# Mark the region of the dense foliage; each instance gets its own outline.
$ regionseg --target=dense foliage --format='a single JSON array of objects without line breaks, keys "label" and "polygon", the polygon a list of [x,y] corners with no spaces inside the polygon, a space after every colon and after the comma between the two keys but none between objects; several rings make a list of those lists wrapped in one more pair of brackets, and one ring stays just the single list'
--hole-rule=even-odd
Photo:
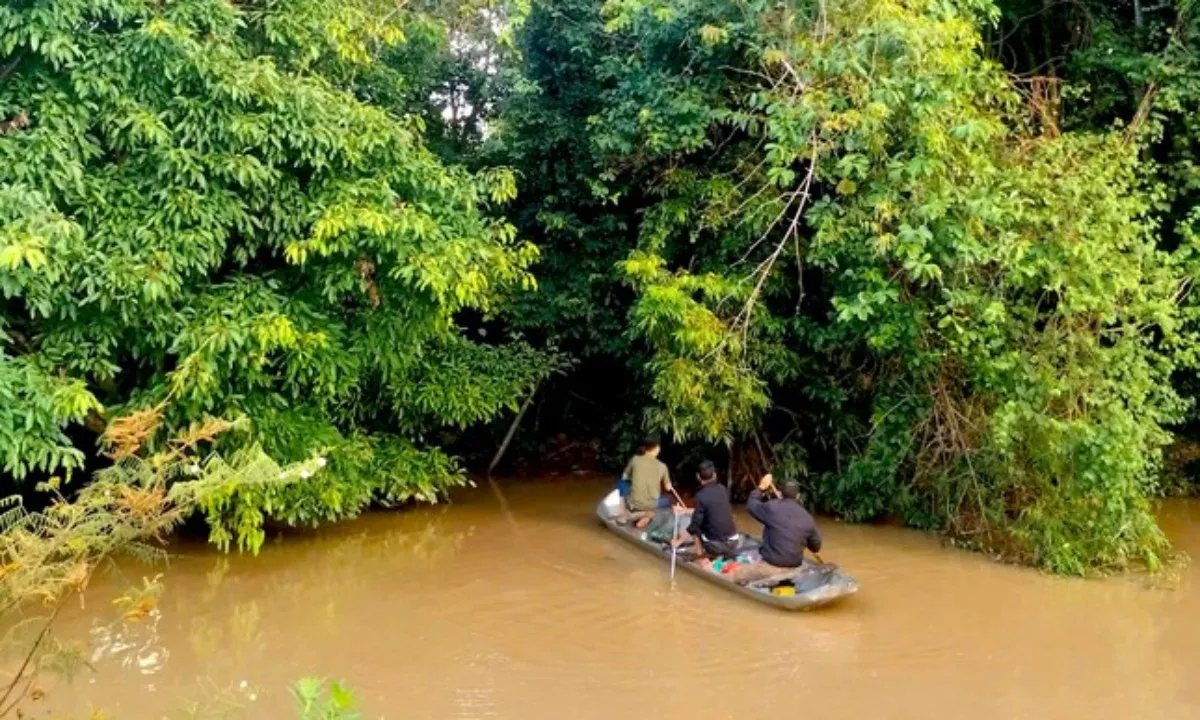
[{"label": "dense foliage", "polygon": [[[1065,572],[1160,562],[1165,544],[1149,512],[1162,448],[1186,406],[1169,381],[1191,362],[1190,312],[1179,304],[1190,287],[1191,234],[1163,243],[1164,207],[1180,203],[1178,183],[1162,182],[1151,159],[1169,113],[1187,113],[1158,77],[1182,78],[1170,61],[1185,43],[1178,28],[1146,27],[1139,74],[1110,61],[1111,48],[1081,47],[1072,59],[1079,119],[1068,125],[1060,101],[1063,79],[1009,76],[982,34],[1019,35],[1025,15],[984,2],[858,0],[839,3],[621,1],[537,3],[525,25],[525,67],[540,89],[500,118],[521,161],[531,147],[561,153],[555,176],[538,173],[543,254],[571,259],[621,255],[620,271],[638,294],[624,325],[646,348],[630,360],[654,402],[646,422],[683,438],[754,448],[807,474],[809,502],[855,521],[898,515],[915,525],[943,530],[973,545]],[[1108,109],[1087,101],[1086,74],[1093,83],[1124,81],[1128,98],[1105,93]],[[1121,20],[1108,8],[1096,27]],[[543,289],[558,281],[551,265]]]},{"label": "dense foliage", "polygon": [[[1159,490],[1163,447],[1196,434],[1193,277],[1200,194],[1192,123],[1200,98],[1193,2],[990,0],[774,0],[270,1],[19,0],[0,9],[0,419],[0,458],[15,483],[89,463],[94,435],[114,410],[155,408],[172,429],[209,417],[249,417],[252,433],[223,448],[259,447],[283,462],[328,457],[326,471],[287,484],[235,487],[208,509],[217,542],[245,542],[270,518],[294,524],[348,516],[372,502],[431,501],[466,477],[444,444],[455,431],[488,423],[542,388],[531,435],[593,434],[616,453],[634,432],[665,429],[689,452],[722,452],[736,479],[756,462],[803,476],[808,503],[854,521],[894,516],[1005,556],[1072,573],[1161,562],[1166,548],[1149,503]],[[575,370],[542,386],[565,353]]]},{"label": "dense foliage", "polygon": [[24,0],[0,6],[0,287],[5,295],[0,352],[0,459],[13,479],[82,467],[91,441],[64,435],[64,426],[90,418],[95,426],[114,408],[167,404],[166,421],[177,428],[206,415],[251,417],[256,441],[283,461],[327,455],[330,472],[283,490],[254,488],[253,506],[291,524],[346,516],[372,501],[430,500],[465,478],[452,460],[422,440],[432,430],[484,420],[519,401],[549,368],[547,357],[521,344],[480,345],[459,328],[463,312],[490,314],[498,297],[513,287],[532,287],[528,268],[537,253],[488,209],[513,195],[513,176],[503,169],[465,170],[444,163],[425,146],[419,110],[402,106],[404,75],[379,59],[412,35],[440,37],[433,19],[389,4],[295,0],[231,4],[220,0]]}]

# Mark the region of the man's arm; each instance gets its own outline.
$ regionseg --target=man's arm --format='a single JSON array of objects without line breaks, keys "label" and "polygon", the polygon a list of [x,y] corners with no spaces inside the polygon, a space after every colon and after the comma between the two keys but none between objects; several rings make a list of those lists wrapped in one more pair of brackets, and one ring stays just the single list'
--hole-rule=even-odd
[{"label": "man's arm", "polygon": [[769,513],[767,504],[763,491],[759,489],[755,489],[750,494],[747,500],[746,507],[747,512],[755,519],[761,523],[766,524]]},{"label": "man's arm", "polygon": [[761,478],[756,489],[750,493],[747,503],[747,511],[752,517],[765,525],[770,514],[770,509],[766,502],[766,492],[774,487],[773,482],[773,476],[769,473]]},{"label": "man's arm", "polygon": [[622,473],[622,479],[631,479],[632,473],[632,459],[630,459],[624,469]]},{"label": "man's arm", "polygon": [[806,544],[809,550],[813,553],[819,553],[822,546],[822,540],[818,530],[814,526],[809,533]]},{"label": "man's arm", "polygon": [[660,480],[662,488],[666,491],[669,492],[673,491],[673,487],[669,475],[669,471],[666,465],[662,464],[662,476]]},{"label": "man's arm", "polygon": [[699,538],[701,534],[705,515],[705,509],[703,503],[697,503],[695,508],[692,514],[691,521],[686,530],[687,533],[693,537]]}]

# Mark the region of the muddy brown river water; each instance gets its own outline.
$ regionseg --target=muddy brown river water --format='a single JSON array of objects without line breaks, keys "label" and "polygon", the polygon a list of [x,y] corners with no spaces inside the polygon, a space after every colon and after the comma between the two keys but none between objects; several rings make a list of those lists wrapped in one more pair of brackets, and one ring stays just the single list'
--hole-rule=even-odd
[{"label": "muddy brown river water", "polygon": [[[63,633],[88,642],[94,669],[66,686],[51,687],[33,717],[82,716],[96,706],[118,720],[196,717],[196,708],[233,709],[235,717],[291,718],[288,684],[304,675],[339,677],[356,689],[366,717],[447,720],[671,719],[772,718],[1167,719],[1200,717],[1200,570],[1190,565],[1172,590],[1150,589],[1138,579],[1070,580],[999,565],[910,530],[822,523],[826,560],[838,563],[861,582],[860,594],[835,607],[797,615],[759,606],[685,574],[671,588],[666,566],[598,527],[592,512],[606,481],[566,478],[555,481],[503,483],[503,502],[485,485],[448,506],[368,516],[357,521],[268,544],[258,558],[221,555],[201,545],[176,545],[158,610],[143,624],[115,623],[111,600],[120,584],[154,572],[126,565],[125,578],[107,577],[62,622]],[[1162,508],[1163,523],[1178,547],[1200,558],[1200,502],[1176,501]]]}]

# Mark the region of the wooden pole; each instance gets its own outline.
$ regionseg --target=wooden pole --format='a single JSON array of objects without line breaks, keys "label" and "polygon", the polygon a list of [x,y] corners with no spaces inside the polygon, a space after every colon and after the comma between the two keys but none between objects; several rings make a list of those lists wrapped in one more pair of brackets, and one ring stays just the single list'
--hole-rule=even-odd
[{"label": "wooden pole", "polygon": [[508,430],[497,452],[491,461],[487,469],[487,474],[490,476],[493,470],[499,463],[515,435],[518,426],[521,420],[528,409],[536,392],[536,386],[523,403]]}]

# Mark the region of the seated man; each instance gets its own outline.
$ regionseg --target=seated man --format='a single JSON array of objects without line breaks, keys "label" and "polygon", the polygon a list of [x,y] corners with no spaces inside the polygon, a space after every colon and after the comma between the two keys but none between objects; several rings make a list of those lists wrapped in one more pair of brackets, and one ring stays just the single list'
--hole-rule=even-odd
[{"label": "seated man", "polygon": [[627,465],[622,476],[630,481],[630,490],[626,502],[632,519],[640,529],[645,527],[653,516],[658,505],[661,490],[672,491],[672,487],[667,466],[658,459],[660,444],[656,438],[651,437],[646,440],[640,453],[632,458]]},{"label": "seated man", "polygon": [[698,558],[706,557],[710,559],[719,557],[732,558],[737,557],[739,546],[739,536],[734,521],[728,490],[718,482],[714,464],[710,461],[703,461],[699,467],[697,476],[700,486],[694,497],[695,508],[692,512],[690,523],[687,528],[672,540],[672,545],[676,547],[690,539],[695,543],[695,553]]},{"label": "seated man", "polygon": [[[821,550],[821,539],[812,516],[798,503],[799,485],[794,481],[784,481],[781,491],[776,491],[772,477],[769,473],[761,480],[757,489],[750,494],[746,507],[749,514],[764,525],[760,554],[763,561],[740,567],[733,572],[732,579],[740,585],[784,574],[799,567],[803,564],[805,547],[815,554]],[[767,499],[768,492],[774,497]]]}]

